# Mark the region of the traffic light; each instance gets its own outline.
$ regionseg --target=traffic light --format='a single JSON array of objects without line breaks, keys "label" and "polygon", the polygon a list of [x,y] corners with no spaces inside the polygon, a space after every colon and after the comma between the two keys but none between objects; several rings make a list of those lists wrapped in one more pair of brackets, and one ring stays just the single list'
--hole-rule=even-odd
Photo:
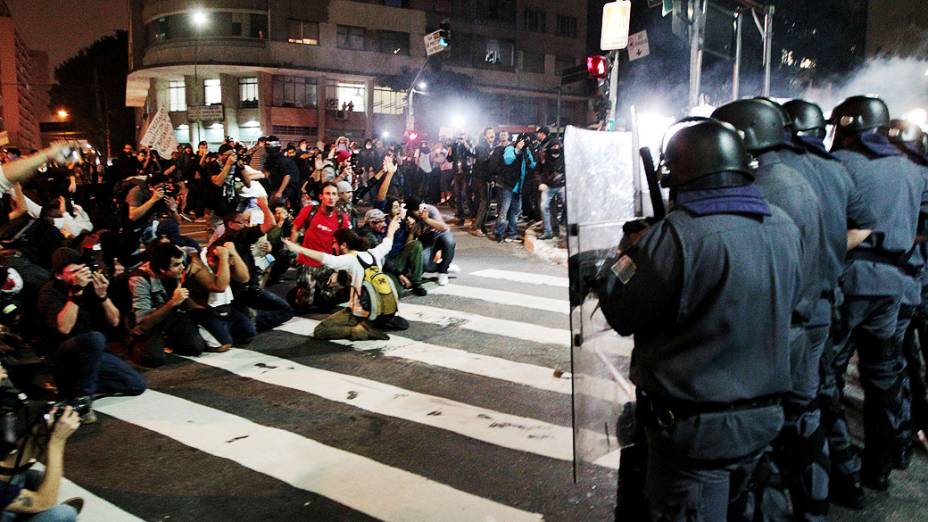
[{"label": "traffic light", "polygon": [[417,131],[413,130],[408,130],[405,134],[406,140],[409,142],[414,142],[418,140],[419,138],[419,134]]},{"label": "traffic light", "polygon": [[607,56],[597,55],[592,55],[587,57],[586,64],[588,73],[594,78],[598,80],[606,78],[609,74],[609,62]]},{"label": "traffic light", "polygon": [[450,46],[451,42],[451,36],[450,23],[447,18],[439,24],[439,43],[444,47]]}]

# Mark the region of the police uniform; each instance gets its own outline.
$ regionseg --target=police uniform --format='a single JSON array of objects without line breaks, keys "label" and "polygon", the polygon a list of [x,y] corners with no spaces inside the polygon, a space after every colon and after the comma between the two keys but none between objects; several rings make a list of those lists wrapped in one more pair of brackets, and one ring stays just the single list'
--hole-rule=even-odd
[{"label": "police uniform", "polygon": [[776,446],[775,458],[786,474],[792,495],[793,511],[797,518],[807,520],[824,520],[828,510],[828,474],[830,466],[825,438],[821,428],[821,417],[816,401],[820,380],[819,368],[824,346],[824,331],[813,319],[829,311],[822,299],[834,285],[832,273],[828,268],[831,258],[823,211],[818,195],[806,178],[783,159],[790,157],[792,145],[787,140],[787,120],[782,108],[769,100],[753,99],[735,101],[719,108],[712,116],[730,122],[744,134],[747,149],[756,155],[758,163],[756,185],[768,201],[784,210],[799,227],[804,249],[802,260],[804,278],[800,303],[793,312],[791,331],[791,360],[792,388],[784,403],[786,421],[783,433]]},{"label": "police uniform", "polygon": [[928,180],[919,175],[916,166],[902,157],[885,136],[875,131],[890,125],[886,104],[877,98],[859,96],[850,98],[834,109],[832,116],[838,130],[833,153],[846,167],[865,202],[878,218],[872,235],[848,255],[848,265],[843,284],[845,299],[840,311],[840,321],[833,327],[835,350],[834,369],[840,391],[850,358],[855,348],[858,352],[860,376],[865,392],[864,424],[865,442],[861,472],[863,485],[878,490],[887,490],[895,438],[899,428],[902,411],[901,356],[894,337],[903,295],[912,280],[900,268],[912,254],[920,209],[928,208]]},{"label": "police uniform", "polygon": [[791,314],[799,299],[802,247],[798,228],[783,211],[767,203],[750,181],[753,174],[740,137],[732,127],[706,118],[680,130],[669,140],[663,158],[671,174],[663,183],[673,188],[674,208],[625,253],[607,261],[598,291],[602,310],[610,325],[623,335],[635,334],[630,374],[639,391],[638,418],[644,422],[648,451],[645,492],[653,519],[676,520],[693,516],[707,520],[749,517],[747,497],[755,470],[784,423],[780,397],[791,389],[789,342]]},{"label": "police uniform", "polygon": [[815,464],[816,456],[812,455],[799,479],[804,487],[794,491],[794,498],[807,492],[805,501],[811,504],[811,511],[827,512],[827,504],[822,503],[822,494],[830,494],[833,500],[843,504],[846,497],[858,495],[860,461],[850,444],[843,406],[838,397],[831,365],[833,357],[831,344],[827,342],[833,312],[841,297],[839,281],[844,271],[849,229],[870,230],[875,224],[875,218],[866,206],[845,168],[826,149],[821,140],[825,135],[826,122],[819,107],[804,100],[794,100],[782,105],[793,125],[792,147],[782,151],[780,155],[785,163],[800,172],[816,192],[823,209],[827,248],[823,267],[828,288],[816,306],[807,330],[813,351],[821,354],[818,405],[821,415],[821,436],[828,441],[823,450],[831,463],[825,470]]}]

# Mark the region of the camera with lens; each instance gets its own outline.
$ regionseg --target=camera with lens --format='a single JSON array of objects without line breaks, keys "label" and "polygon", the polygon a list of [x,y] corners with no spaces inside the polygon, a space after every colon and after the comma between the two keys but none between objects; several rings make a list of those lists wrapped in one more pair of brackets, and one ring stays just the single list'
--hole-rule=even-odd
[{"label": "camera with lens", "polygon": [[49,413],[52,408],[57,408],[53,419],[57,422],[60,419],[64,412],[65,407],[71,406],[74,412],[83,417],[90,412],[92,405],[91,398],[88,396],[82,396],[76,398],[68,399],[52,403],[48,410]]},{"label": "camera with lens", "polygon": [[91,270],[91,272],[95,273],[101,271],[101,266],[97,252],[93,250],[94,249],[89,247],[83,249],[81,259],[81,263]]}]

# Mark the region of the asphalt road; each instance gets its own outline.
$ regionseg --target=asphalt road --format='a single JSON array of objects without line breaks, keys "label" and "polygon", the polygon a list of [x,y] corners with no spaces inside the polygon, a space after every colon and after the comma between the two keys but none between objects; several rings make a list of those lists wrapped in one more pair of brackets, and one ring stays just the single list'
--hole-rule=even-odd
[{"label": "asphalt road", "polygon": [[[459,233],[456,263],[462,268],[441,291],[431,284],[429,296],[404,298],[400,310],[412,326],[387,342],[335,343],[311,339],[315,316],[298,318],[276,330],[259,335],[249,346],[190,359],[171,356],[166,366],[144,372],[151,390],[139,398],[106,398],[96,403],[100,423],[80,428],[68,445],[65,471],[69,481],[61,497],[80,494],[88,500],[81,521],[369,520],[613,520],[616,472],[609,466],[592,466],[588,480],[574,485],[571,446],[570,375],[555,376],[570,369],[566,269],[527,253],[520,245],[495,243]],[[833,520],[924,520],[927,466],[921,454],[908,473],[899,474],[888,494],[870,494],[872,508],[859,514],[834,509]]]}]

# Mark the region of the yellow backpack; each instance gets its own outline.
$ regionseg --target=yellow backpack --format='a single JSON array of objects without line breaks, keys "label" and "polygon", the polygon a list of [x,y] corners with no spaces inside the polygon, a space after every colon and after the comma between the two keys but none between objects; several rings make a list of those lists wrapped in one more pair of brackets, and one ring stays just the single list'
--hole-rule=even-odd
[{"label": "yellow backpack", "polygon": [[392,317],[398,312],[398,293],[391,278],[381,270],[375,259],[370,263],[365,262],[361,257],[357,256],[358,261],[364,270],[364,277],[362,285],[360,300],[362,308],[369,313],[368,319],[372,321],[380,317]]}]

